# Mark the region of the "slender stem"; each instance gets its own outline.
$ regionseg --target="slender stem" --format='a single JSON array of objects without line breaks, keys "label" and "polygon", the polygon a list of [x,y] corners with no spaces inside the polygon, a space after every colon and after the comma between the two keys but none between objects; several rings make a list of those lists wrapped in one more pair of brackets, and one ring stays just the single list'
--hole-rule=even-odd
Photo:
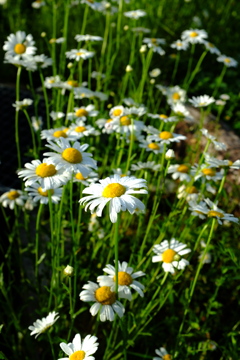
[{"label": "slender stem", "polygon": [[37,149],[36,144],[35,136],[33,128],[31,121],[31,120],[26,109],[23,109],[23,111],[27,119],[29,125],[32,138],[33,148],[33,154],[35,159],[39,158],[38,157]]},{"label": "slender stem", "polygon": [[117,220],[115,224],[114,238],[115,254],[115,287],[116,297],[118,294],[118,242],[119,224],[119,214],[117,214]]},{"label": "slender stem", "polygon": [[47,127],[49,130],[51,126],[50,123],[49,106],[49,102],[46,89],[44,83],[44,79],[43,74],[41,68],[39,68],[39,72],[42,86],[42,90],[43,92],[45,104],[46,110],[47,123]]},{"label": "slender stem", "polygon": [[36,224],[36,236],[35,253],[35,274],[36,280],[38,277],[38,267],[39,249],[39,243],[40,227],[40,223],[41,215],[43,207],[43,204],[40,203],[37,215]]},{"label": "slender stem", "polygon": [[[18,165],[19,170],[21,167],[21,155],[19,139],[19,112],[17,109],[15,112],[15,139],[17,151]],[[16,101],[19,101],[20,95],[20,79],[22,67],[20,66],[19,66],[17,71],[16,80]]]},{"label": "slender stem", "polygon": [[195,68],[192,72],[190,78],[187,82],[187,84],[185,90],[187,91],[190,85],[194,79],[196,75],[200,70],[200,67],[205,57],[208,52],[208,49],[204,51],[199,59],[197,64]]},{"label": "slender stem", "polygon": [[224,65],[224,66],[218,79],[217,83],[213,92],[212,97],[215,97],[221,84],[227,69],[227,66]]},{"label": "slender stem", "polygon": [[180,59],[180,51],[178,51],[176,58],[173,72],[171,82],[173,85],[175,78],[177,72]]}]

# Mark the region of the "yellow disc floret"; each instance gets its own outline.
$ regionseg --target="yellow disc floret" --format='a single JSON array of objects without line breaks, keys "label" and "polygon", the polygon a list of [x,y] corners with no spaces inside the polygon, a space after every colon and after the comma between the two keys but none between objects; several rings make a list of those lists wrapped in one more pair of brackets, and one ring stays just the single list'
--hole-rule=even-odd
[{"label": "yellow disc floret", "polygon": [[87,111],[84,109],[81,108],[79,109],[75,112],[75,115],[78,117],[88,116],[88,111]]},{"label": "yellow disc floret", "polygon": [[183,165],[178,166],[177,171],[183,173],[188,173],[189,169],[190,168],[186,165],[182,164]]},{"label": "yellow disc floret", "polygon": [[194,186],[190,186],[186,188],[186,192],[189,194],[193,194],[198,193],[198,191],[196,187]]},{"label": "yellow disc floret", "polygon": [[175,100],[180,100],[180,96],[179,93],[176,92],[172,94],[172,99]]},{"label": "yellow disc floret", "polygon": [[53,135],[54,137],[61,138],[59,137],[67,138],[67,135],[65,131],[61,130],[58,130],[54,132]]},{"label": "yellow disc floret", "polygon": [[11,200],[15,200],[16,199],[20,196],[19,192],[15,190],[12,190],[7,193],[7,197]]},{"label": "yellow disc floret", "polygon": [[225,57],[224,62],[229,63],[232,61],[228,58],[226,58]]},{"label": "yellow disc floret", "polygon": [[122,114],[122,110],[120,109],[116,109],[113,111],[113,115],[116,116],[120,116]]},{"label": "yellow disc floret", "polygon": [[48,177],[55,175],[57,171],[56,170],[55,166],[51,164],[48,165],[47,163],[43,163],[39,165],[38,165],[35,171],[36,175],[37,175],[43,178]]},{"label": "yellow disc floret", "polygon": [[124,116],[120,118],[120,123],[122,126],[126,126],[131,124],[131,120],[126,116]]},{"label": "yellow disc floret", "polygon": [[41,196],[48,197],[48,193],[49,191],[52,196],[54,194],[54,190],[52,189],[45,191],[42,190],[42,187],[39,187],[38,190],[38,192]]},{"label": "yellow disc floret", "polygon": [[[131,275],[126,272],[122,271],[118,272],[118,284],[122,286],[124,285],[129,286],[133,281]],[[114,275],[114,280],[115,282],[116,278]]]},{"label": "yellow disc floret", "polygon": [[26,46],[23,44],[19,43],[14,46],[14,51],[15,53],[20,55],[26,52]]},{"label": "yellow disc floret", "polygon": [[210,168],[204,168],[206,169],[202,169],[202,172],[204,175],[212,177],[215,176],[216,172],[212,169]]},{"label": "yellow disc floret", "polygon": [[81,172],[78,172],[75,176],[76,179],[79,180],[84,180],[87,178],[83,177],[83,176]]},{"label": "yellow disc floret", "polygon": [[74,164],[81,163],[82,161],[82,157],[81,152],[74,148],[71,147],[66,149],[62,152],[62,158],[68,162]]},{"label": "yellow disc floret", "polygon": [[69,360],[83,360],[85,357],[85,352],[83,350],[79,350],[75,352],[69,356]]},{"label": "yellow disc floret", "polygon": [[163,119],[167,119],[168,117],[168,116],[164,114],[160,114],[159,117]]},{"label": "yellow disc floret", "polygon": [[198,36],[198,33],[194,31],[190,33],[190,37],[194,37],[193,38]]},{"label": "yellow disc floret", "polygon": [[165,360],[171,360],[172,358],[170,354],[167,354],[163,356],[162,359]]},{"label": "yellow disc floret", "polygon": [[95,291],[95,297],[97,301],[103,305],[111,305],[115,303],[116,301],[116,293],[111,291],[109,286],[103,286],[99,288]]},{"label": "yellow disc floret", "polygon": [[220,218],[224,217],[224,214],[220,212],[214,210],[210,210],[207,214],[208,217],[220,217]]},{"label": "yellow disc floret", "polygon": [[122,185],[118,183],[112,183],[108,185],[107,185],[103,191],[102,196],[108,198],[112,198],[119,197],[125,193],[126,192],[126,188]]},{"label": "yellow disc floret", "polygon": [[148,147],[153,150],[159,150],[160,148],[158,144],[153,142],[149,144],[148,143]]},{"label": "yellow disc floret", "polygon": [[81,133],[79,132],[84,132],[86,129],[87,128],[83,126],[79,126],[75,128],[75,131]]},{"label": "yellow disc floret", "polygon": [[73,87],[78,87],[78,82],[75,80],[70,80],[66,82],[68,83],[67,84]]},{"label": "yellow disc floret", "polygon": [[169,140],[167,139],[173,138],[173,137],[172,133],[167,131],[162,131],[164,132],[159,133],[159,137],[164,140]]},{"label": "yellow disc floret", "polygon": [[166,263],[170,263],[173,262],[174,258],[177,253],[173,250],[171,249],[167,249],[169,250],[164,251],[162,255],[162,261]]}]

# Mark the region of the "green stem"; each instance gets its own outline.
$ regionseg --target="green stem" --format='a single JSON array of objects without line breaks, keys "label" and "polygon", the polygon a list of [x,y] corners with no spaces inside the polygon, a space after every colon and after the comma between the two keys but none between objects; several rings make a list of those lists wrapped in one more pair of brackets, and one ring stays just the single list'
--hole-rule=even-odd
[{"label": "green stem", "polygon": [[115,257],[115,287],[116,297],[118,294],[118,242],[119,224],[119,214],[117,214],[117,220],[115,224],[114,239]]},{"label": "green stem", "polygon": [[221,84],[227,69],[227,66],[224,65],[224,66],[218,79],[217,83],[213,92],[212,97],[215,97]]},{"label": "green stem", "polygon": [[208,49],[204,51],[199,59],[197,64],[195,68],[192,72],[190,78],[187,83],[186,86],[185,90],[187,91],[190,85],[194,79],[196,75],[200,70],[200,67],[205,57],[208,52]]},{"label": "green stem", "polygon": [[36,236],[35,253],[35,274],[36,280],[38,277],[38,267],[39,249],[39,243],[40,227],[40,223],[41,215],[43,207],[43,204],[40,203],[37,215],[36,224]]},{"label": "green stem", "polygon": [[[21,167],[21,155],[19,139],[19,112],[17,109],[15,112],[15,139],[17,151],[18,165],[19,170]],[[20,79],[22,67],[20,66],[19,66],[17,71],[16,80],[16,101],[19,101],[20,95]]]},{"label": "green stem", "polygon": [[47,125],[47,129],[50,129],[51,125],[50,124],[49,105],[49,102],[46,89],[44,83],[44,79],[43,74],[41,68],[39,68],[39,72],[41,81],[43,94],[44,96],[45,105],[46,109]]},{"label": "green stem", "polygon": [[37,148],[36,143],[35,136],[33,128],[31,121],[31,120],[26,109],[23,109],[23,111],[27,119],[29,125],[32,138],[33,148],[33,155],[36,160],[38,157]]}]

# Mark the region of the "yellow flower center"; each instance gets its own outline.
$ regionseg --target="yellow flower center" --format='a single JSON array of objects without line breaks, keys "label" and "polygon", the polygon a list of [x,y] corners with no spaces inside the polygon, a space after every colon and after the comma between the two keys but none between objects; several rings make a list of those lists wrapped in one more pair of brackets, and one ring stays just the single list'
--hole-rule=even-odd
[{"label": "yellow flower center", "polygon": [[199,214],[206,215],[204,213],[198,210],[195,210],[193,211]]},{"label": "yellow flower center", "polygon": [[162,139],[167,140],[171,138],[173,138],[173,137],[172,133],[167,131],[162,131],[164,132],[159,133],[159,137]]},{"label": "yellow flower center", "polygon": [[193,38],[198,36],[198,33],[193,31],[193,32],[190,33],[190,37],[194,37]]},{"label": "yellow flower center", "polygon": [[159,117],[163,119],[169,118],[168,117],[168,116],[164,114],[160,114]]},{"label": "yellow flower center", "polygon": [[19,192],[15,190],[10,191],[8,192],[7,196],[10,200],[14,200],[20,196]]},{"label": "yellow flower center", "polygon": [[109,119],[105,122],[108,123],[109,123],[113,121],[113,119]]},{"label": "yellow flower center", "polygon": [[41,196],[48,197],[48,193],[49,191],[52,196],[54,194],[54,190],[52,189],[45,191],[42,190],[42,187],[39,187],[38,190],[38,192]]},{"label": "yellow flower center", "polygon": [[228,58],[226,58],[225,57],[224,62],[229,63],[232,61]]},{"label": "yellow flower center", "polygon": [[159,150],[160,148],[158,144],[157,143],[153,143],[153,142],[149,144],[148,143],[148,147],[153,150]]},{"label": "yellow flower center", "polygon": [[84,52],[77,52],[76,55],[80,56],[84,54]]},{"label": "yellow flower center", "polygon": [[125,174],[121,174],[120,177],[126,177],[126,175]]},{"label": "yellow flower center", "polygon": [[78,82],[74,80],[70,80],[66,82],[68,83],[67,84],[73,87],[78,87]]},{"label": "yellow flower center", "polygon": [[207,215],[209,217],[220,217],[220,218],[224,217],[224,214],[220,212],[212,210],[210,210]]},{"label": "yellow flower center", "polygon": [[164,251],[162,255],[162,261],[166,263],[170,263],[173,262],[174,258],[177,253],[173,250],[171,249],[167,249],[169,250]]},{"label": "yellow flower center", "polygon": [[172,358],[170,354],[167,354],[163,356],[162,359],[165,360],[171,360]]},{"label": "yellow flower center", "polygon": [[187,187],[186,190],[187,193],[190,194],[198,193],[198,191],[196,187],[194,186],[189,186],[191,187]]},{"label": "yellow flower center", "polygon": [[213,47],[211,48],[215,47],[212,43],[208,42],[209,47]]},{"label": "yellow flower center", "polygon": [[182,42],[177,42],[176,45],[180,47],[182,46]]},{"label": "yellow flower center", "polygon": [[55,166],[51,164],[41,163],[43,164],[38,165],[35,171],[37,175],[43,178],[48,177],[55,175],[57,171],[56,170]]},{"label": "yellow flower center", "polygon": [[126,126],[131,124],[131,121],[127,116],[123,116],[122,118],[121,116],[120,123],[122,126]]},{"label": "yellow flower center", "polygon": [[84,109],[81,108],[79,109],[75,112],[75,114],[77,117],[88,116],[88,112]]},{"label": "yellow flower center", "polygon": [[111,291],[109,286],[103,286],[99,288],[95,291],[95,297],[97,301],[103,305],[111,305],[115,303],[116,301],[116,293]]},{"label": "yellow flower center", "polygon": [[[123,286],[124,285],[130,286],[128,285],[132,284],[132,280],[133,282],[131,275],[126,272],[120,271],[122,272],[118,272],[118,284]],[[114,281],[116,281],[116,276],[114,276]]]},{"label": "yellow flower center", "polygon": [[122,110],[120,109],[116,109],[113,111],[113,115],[116,116],[120,116],[122,114]]},{"label": "yellow flower center", "polygon": [[204,168],[206,169],[202,169],[202,173],[207,176],[211,176],[211,177],[215,176],[216,173],[213,169],[209,168]]},{"label": "yellow flower center", "polygon": [[155,38],[151,38],[151,40],[152,44],[156,45],[157,43],[157,39]]},{"label": "yellow flower center", "polygon": [[79,350],[70,355],[69,360],[83,360],[85,357],[85,352],[83,350]]},{"label": "yellow flower center", "polygon": [[19,43],[14,46],[14,51],[15,53],[20,55],[21,54],[25,53],[26,49],[26,46],[23,44]]},{"label": "yellow flower center", "polygon": [[55,137],[59,138],[60,137],[67,138],[67,135],[65,131],[61,130],[58,130],[54,132],[53,135]]},{"label": "yellow flower center", "polygon": [[78,132],[84,132],[86,129],[87,128],[83,126],[79,126],[75,128],[75,131]]},{"label": "yellow flower center", "polygon": [[119,197],[125,193],[126,192],[126,188],[122,185],[118,183],[112,183],[108,185],[107,185],[103,191],[102,196],[105,197],[110,198]]},{"label": "yellow flower center", "polygon": [[176,92],[172,94],[172,99],[175,100],[179,100],[180,98],[180,97],[179,93]]},{"label": "yellow flower center", "polygon": [[233,163],[230,159],[228,162],[228,166],[234,165],[233,164]]},{"label": "yellow flower center", "polygon": [[75,176],[76,179],[80,180],[84,180],[87,178],[83,177],[83,176],[81,172],[78,172]]},{"label": "yellow flower center", "polygon": [[188,173],[189,169],[190,168],[186,165],[182,164],[183,165],[178,166],[177,171],[183,173]]},{"label": "yellow flower center", "polygon": [[82,159],[82,157],[81,152],[74,148],[72,148],[71,147],[66,149],[62,152],[62,158],[68,162],[74,164],[81,163]]}]

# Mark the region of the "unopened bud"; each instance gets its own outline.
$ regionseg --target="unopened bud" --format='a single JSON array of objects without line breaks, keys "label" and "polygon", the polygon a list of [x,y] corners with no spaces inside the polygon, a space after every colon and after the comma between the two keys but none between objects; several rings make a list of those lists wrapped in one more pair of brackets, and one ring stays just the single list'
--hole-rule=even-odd
[{"label": "unopened bud", "polygon": [[173,150],[171,149],[170,149],[166,152],[165,157],[167,160],[170,160],[175,158],[175,154]]},{"label": "unopened bud", "polygon": [[69,277],[73,275],[74,269],[72,266],[68,265],[67,265],[63,272],[64,272],[64,275],[69,276]]},{"label": "unopened bud", "polygon": [[130,72],[134,70],[133,69],[131,65],[127,65],[126,68],[126,72]]},{"label": "unopened bud", "polygon": [[145,53],[147,50],[147,45],[142,45],[139,51],[141,52],[139,53]]}]

